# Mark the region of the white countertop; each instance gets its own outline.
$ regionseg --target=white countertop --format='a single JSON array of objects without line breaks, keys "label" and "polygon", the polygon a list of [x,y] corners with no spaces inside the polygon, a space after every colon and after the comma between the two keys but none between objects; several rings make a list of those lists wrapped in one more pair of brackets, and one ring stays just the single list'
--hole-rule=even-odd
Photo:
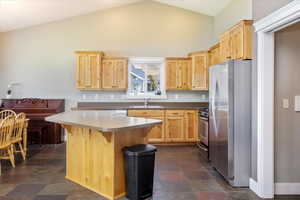
[{"label": "white countertop", "polygon": [[139,128],[150,127],[157,124],[161,124],[163,122],[160,120],[148,119],[144,118],[128,117],[126,111],[121,110],[109,111],[97,111],[91,110],[89,111],[71,111],[58,114],[50,116],[45,119],[47,121],[66,125],[77,126],[98,130],[102,132],[110,132],[119,131],[123,129],[135,128]]}]

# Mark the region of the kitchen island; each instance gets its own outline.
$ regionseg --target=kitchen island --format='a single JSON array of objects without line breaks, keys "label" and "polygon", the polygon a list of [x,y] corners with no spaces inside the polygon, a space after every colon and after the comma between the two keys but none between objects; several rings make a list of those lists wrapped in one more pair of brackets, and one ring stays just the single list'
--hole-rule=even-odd
[{"label": "kitchen island", "polygon": [[109,199],[116,199],[125,196],[125,184],[124,161],[122,149],[126,146],[131,146],[137,144],[147,144],[147,134],[154,125],[162,124],[161,120],[130,117],[126,117],[126,111],[71,111],[51,116],[46,118],[46,121],[52,122],[60,124],[67,130],[66,169],[66,178],[87,188]]}]

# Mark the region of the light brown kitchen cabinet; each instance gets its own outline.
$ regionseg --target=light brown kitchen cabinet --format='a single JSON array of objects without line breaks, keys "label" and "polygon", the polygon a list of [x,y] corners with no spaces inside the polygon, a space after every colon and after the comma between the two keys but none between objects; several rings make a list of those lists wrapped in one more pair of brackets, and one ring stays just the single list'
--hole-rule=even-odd
[{"label": "light brown kitchen cabinet", "polygon": [[164,117],[150,117],[152,116],[148,117],[148,118],[161,120],[164,122],[160,125],[157,125],[152,128],[148,134],[148,141],[152,143],[160,143],[165,141],[165,124]]},{"label": "light brown kitchen cabinet", "polygon": [[221,62],[228,61],[226,60],[231,60],[232,56],[231,58],[231,36],[230,31],[226,31],[226,32],[222,34],[219,38],[220,44],[220,56]]},{"label": "light brown kitchen cabinet", "polygon": [[184,110],[167,110],[166,113],[166,141],[169,142],[184,142],[185,140],[185,129]]},{"label": "light brown kitchen cabinet", "polygon": [[128,116],[133,117],[142,117],[151,119],[155,119],[162,120],[163,122],[162,124],[153,126],[149,133],[148,134],[148,141],[151,143],[160,143],[165,141],[165,121],[164,110],[128,110]]},{"label": "light brown kitchen cabinet", "polygon": [[167,58],[166,61],[166,86],[167,90],[186,90],[190,89],[191,85],[190,84],[190,77],[191,59],[189,58]]},{"label": "light brown kitchen cabinet", "polygon": [[146,110],[128,110],[128,116],[133,117],[141,117],[154,119],[158,119],[163,121],[162,125],[154,126],[148,135],[148,141],[151,143],[189,143],[198,141],[198,110],[150,110],[144,109]]},{"label": "light brown kitchen cabinet", "polygon": [[198,137],[198,111],[194,110],[186,110],[185,113],[185,137],[186,141],[197,142],[199,140]]},{"label": "light brown kitchen cabinet", "polygon": [[252,59],[252,46],[253,34],[253,30],[252,26],[253,22],[252,20],[244,20],[235,26],[230,30],[231,38],[231,59]]},{"label": "light brown kitchen cabinet", "polygon": [[184,117],[182,116],[167,116],[166,121],[166,141],[169,142],[183,142],[185,141],[184,134]]},{"label": "light brown kitchen cabinet", "polygon": [[209,49],[209,66],[212,66],[217,64],[221,62],[220,55],[220,45],[219,43],[213,46]]},{"label": "light brown kitchen cabinet", "polygon": [[103,52],[99,51],[77,51],[76,54],[76,60],[77,60],[76,64],[77,68],[76,70],[77,76],[76,85],[77,89],[82,90],[97,90],[101,89],[101,61],[103,56]]},{"label": "light brown kitchen cabinet", "polygon": [[224,33],[219,37],[220,43],[220,56],[221,62],[223,62],[227,60],[246,59],[252,59],[252,50],[253,30],[253,26],[252,28],[253,21],[251,20],[242,20],[241,22],[233,27],[229,30]]},{"label": "light brown kitchen cabinet", "polygon": [[209,55],[207,51],[202,51],[198,52],[190,53],[189,56],[190,56],[192,60],[191,71],[191,89],[194,90],[208,90],[208,69],[209,59]]},{"label": "light brown kitchen cabinet", "polygon": [[127,89],[128,69],[128,60],[127,58],[119,57],[103,57],[102,64],[102,89],[105,90],[125,90]]}]

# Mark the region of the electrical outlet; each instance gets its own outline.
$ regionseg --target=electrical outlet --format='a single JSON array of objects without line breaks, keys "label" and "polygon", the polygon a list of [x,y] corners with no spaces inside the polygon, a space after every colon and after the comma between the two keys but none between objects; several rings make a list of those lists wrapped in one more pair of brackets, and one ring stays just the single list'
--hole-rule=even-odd
[{"label": "electrical outlet", "polygon": [[284,109],[288,109],[289,107],[289,99],[283,99],[282,104],[282,105]]},{"label": "electrical outlet", "polygon": [[300,112],[300,96],[295,96],[295,108],[294,108],[296,112]]}]

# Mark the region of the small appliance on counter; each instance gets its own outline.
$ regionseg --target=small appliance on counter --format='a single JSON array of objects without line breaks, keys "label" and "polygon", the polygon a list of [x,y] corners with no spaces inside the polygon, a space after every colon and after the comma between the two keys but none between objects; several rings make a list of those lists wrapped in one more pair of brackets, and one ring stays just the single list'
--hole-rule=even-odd
[{"label": "small appliance on counter", "polygon": [[198,115],[198,131],[199,141],[197,144],[197,146],[202,156],[203,157],[207,160],[209,160],[209,149],[208,151],[209,145],[209,112],[208,108],[202,108],[204,109],[200,109]]}]

